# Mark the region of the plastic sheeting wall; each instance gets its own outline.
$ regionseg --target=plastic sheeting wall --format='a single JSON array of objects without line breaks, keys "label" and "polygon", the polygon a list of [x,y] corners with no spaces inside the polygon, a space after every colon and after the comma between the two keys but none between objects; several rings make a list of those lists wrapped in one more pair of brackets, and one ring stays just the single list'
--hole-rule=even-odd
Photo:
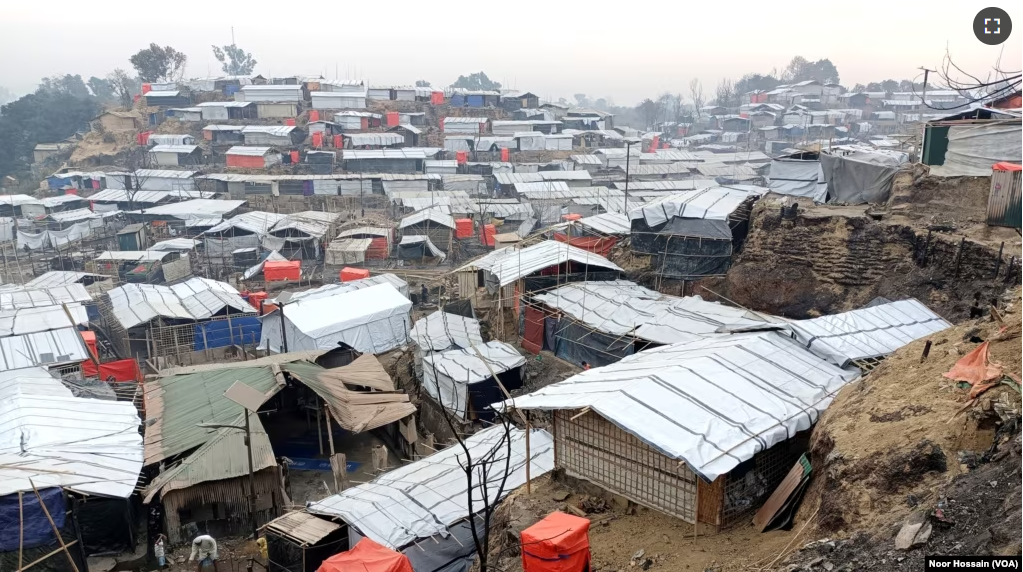
[{"label": "plastic sheeting wall", "polygon": [[[20,521],[24,521],[23,548],[32,548],[56,541],[51,527],[34,492],[22,493],[20,510],[19,507],[19,494],[12,494],[0,497],[0,552],[17,551],[19,547]],[[64,496],[61,488],[48,488],[40,490],[40,495],[58,529],[62,529],[65,524]]]},{"label": "plastic sheeting wall", "polygon": [[[821,164],[827,183],[827,199],[828,203],[862,204],[866,203],[877,204],[885,202],[889,197],[895,174],[899,171],[898,167],[870,163],[822,153],[820,156]],[[990,175],[990,163],[985,174]]]},{"label": "plastic sheeting wall", "polygon": [[199,351],[209,348],[218,348],[236,344],[241,345],[257,344],[261,336],[261,323],[257,317],[251,316],[233,318],[226,320],[217,320],[194,325],[194,350]]},{"label": "plastic sheeting wall", "polygon": [[931,174],[938,176],[991,176],[991,165],[1000,162],[1020,163],[1023,159],[1023,138],[1020,124],[1017,119],[1015,124],[997,121],[982,124],[955,126],[950,127],[948,133],[948,146],[942,165],[932,167]]}]

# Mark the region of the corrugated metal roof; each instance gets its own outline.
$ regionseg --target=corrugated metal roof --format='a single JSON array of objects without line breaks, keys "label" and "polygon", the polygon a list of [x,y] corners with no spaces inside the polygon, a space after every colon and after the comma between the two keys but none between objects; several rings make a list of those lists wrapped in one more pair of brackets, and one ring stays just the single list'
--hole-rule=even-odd
[{"label": "corrugated metal roof", "polygon": [[531,173],[495,173],[494,176],[497,183],[504,185],[508,184],[531,183],[546,181],[570,181],[583,180],[587,181],[592,180],[592,176],[588,171],[582,170],[574,170],[572,171],[543,171]]},{"label": "corrugated metal roof", "polygon": [[333,113],[335,118],[340,117],[361,117],[381,119],[384,117],[380,114],[366,111],[348,110]]},{"label": "corrugated metal roof", "polygon": [[145,402],[147,417],[145,436],[145,464],[151,464],[182,453],[207,442],[212,435],[199,423],[218,424],[231,424],[241,417],[242,407],[224,396],[224,392],[238,380],[263,393],[268,400],[283,387],[284,380],[274,372],[280,369],[273,366],[249,366],[162,377],[145,383]]},{"label": "corrugated metal roof", "polygon": [[436,311],[426,317],[416,321],[409,335],[411,340],[423,351],[443,351],[454,348],[469,348],[474,345],[484,345],[483,341],[479,321],[475,319],[440,311]]},{"label": "corrugated metal roof", "polygon": [[135,405],[127,402],[75,397],[70,390],[43,368],[35,367],[0,373],[0,463],[0,497],[35,488],[61,487],[81,493],[119,498],[132,496],[142,465],[142,438],[139,432],[140,420]]},{"label": "corrugated metal roof", "polygon": [[[568,192],[570,188],[567,182],[563,181],[547,181],[543,182],[519,182],[514,184],[517,192],[528,194],[534,193],[538,195],[545,193]],[[498,177],[505,174],[499,174]]]},{"label": "corrugated metal roof", "polygon": [[730,164],[725,164],[700,164],[696,165],[696,169],[701,175],[709,177],[753,178],[757,176],[756,172],[750,165]]},{"label": "corrugated metal roof", "polygon": [[86,200],[77,195],[57,195],[59,196],[47,197],[40,199],[40,202],[47,207],[56,207],[67,203]]},{"label": "corrugated metal roof", "polygon": [[83,220],[101,218],[100,214],[95,213],[88,208],[82,208],[66,211],[54,212],[47,215],[51,220],[63,223],[74,222]]},{"label": "corrugated metal roof", "polygon": [[257,156],[263,156],[273,151],[272,147],[242,146],[232,146],[226,153],[226,155]]},{"label": "corrugated metal roof", "polygon": [[214,131],[237,132],[241,132],[246,126],[234,125],[223,125],[209,124],[202,129],[205,131]]},{"label": "corrugated metal roof", "polygon": [[267,234],[272,227],[288,216],[282,214],[259,211],[250,211],[252,212],[243,213],[222,222],[204,232],[203,235],[209,235],[222,233],[230,229],[235,228],[253,233],[259,236]]},{"label": "corrugated metal roof", "polygon": [[616,212],[610,212],[582,218],[574,222],[604,234],[613,235],[627,235],[631,234],[631,228],[629,219],[625,214]]},{"label": "corrugated metal roof", "polygon": [[337,530],[341,528],[341,525],[305,512],[296,511],[286,514],[271,521],[264,526],[266,530],[275,534],[289,539],[303,547],[316,544]]},{"label": "corrugated metal roof", "polygon": [[145,214],[155,216],[171,216],[182,219],[197,217],[221,217],[234,211],[245,204],[244,200],[191,199],[190,200],[147,208]]},{"label": "corrugated metal roof", "polygon": [[80,362],[90,358],[75,325],[89,323],[85,308],[78,303],[66,304],[72,316],[70,320],[63,306],[49,306],[0,310],[0,370],[4,371],[41,365]]},{"label": "corrugated metal roof", "polygon": [[[144,491],[144,502],[148,504],[158,495],[162,496],[172,491],[188,488],[205,482],[245,476],[249,474],[249,450],[244,429],[220,428],[208,441],[178,464],[168,468],[154,478]],[[269,439],[257,414],[249,414],[251,441],[252,470],[256,471],[277,465],[275,455]],[[244,413],[236,418],[231,424],[237,427],[244,427]]]},{"label": "corrugated metal roof", "polygon": [[422,129],[416,126],[409,124],[400,124],[394,128],[402,128],[407,130],[412,133],[416,134],[420,134],[424,131]]},{"label": "corrugated metal roof", "polygon": [[249,85],[241,86],[240,90],[244,92],[267,91],[301,91],[302,87],[301,85],[287,85],[265,84],[261,84],[259,85]]},{"label": "corrugated metal roof", "polygon": [[180,198],[189,199],[215,196],[210,192],[190,191],[149,191],[143,190],[135,192],[133,197],[129,200],[129,195],[127,191],[122,189],[106,189],[85,198],[87,201],[110,202],[129,202],[133,201],[137,203],[156,203],[161,202],[169,198]]}]

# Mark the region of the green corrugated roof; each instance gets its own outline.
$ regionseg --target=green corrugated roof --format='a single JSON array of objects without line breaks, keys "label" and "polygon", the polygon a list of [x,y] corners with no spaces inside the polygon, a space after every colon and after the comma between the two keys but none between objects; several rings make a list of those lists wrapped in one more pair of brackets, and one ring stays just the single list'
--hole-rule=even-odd
[{"label": "green corrugated roof", "polygon": [[267,400],[280,389],[272,366],[258,367],[244,367],[161,378],[146,384],[146,399],[147,423],[145,439],[145,461],[147,465],[184,452],[202,445],[214,435],[209,429],[199,426],[200,423],[230,423],[241,417],[242,407],[223,396],[224,392],[236,381],[240,381],[267,395]]},{"label": "green corrugated roof", "polygon": [[[145,491],[147,503],[158,494],[163,495],[171,491],[190,487],[204,482],[221,480],[248,475],[248,449],[245,443],[245,431],[240,429],[222,428],[214,432],[209,440],[180,463],[156,477]],[[253,448],[253,472],[276,465],[276,460],[268,437],[256,414],[251,414],[250,419]],[[244,427],[244,417],[240,415],[229,424],[239,427]]]}]

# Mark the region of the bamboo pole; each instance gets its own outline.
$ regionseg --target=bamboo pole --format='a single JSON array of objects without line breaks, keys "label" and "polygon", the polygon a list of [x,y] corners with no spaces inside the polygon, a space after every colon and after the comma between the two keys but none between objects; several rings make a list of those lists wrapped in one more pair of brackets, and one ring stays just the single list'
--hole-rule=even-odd
[{"label": "bamboo pole", "polygon": [[18,491],[19,507],[19,539],[18,562],[18,571],[22,571],[23,559],[24,526],[23,501],[23,491]]},{"label": "bamboo pole", "polygon": [[66,555],[71,565],[74,572],[79,572],[77,565],[71,555],[59,531],[42,498],[33,482],[29,479],[31,485],[41,507],[51,526],[58,541]]}]

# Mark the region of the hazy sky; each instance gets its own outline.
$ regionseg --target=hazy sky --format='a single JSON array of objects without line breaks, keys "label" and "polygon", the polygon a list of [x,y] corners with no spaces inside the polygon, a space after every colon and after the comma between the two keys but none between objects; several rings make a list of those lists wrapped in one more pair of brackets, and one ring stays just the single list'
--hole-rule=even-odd
[{"label": "hazy sky", "polygon": [[[458,75],[482,70],[504,85],[555,98],[582,92],[594,97],[610,96],[617,105],[631,104],[666,91],[685,93],[690,78],[700,78],[708,95],[721,77],[737,78],[745,73],[781,69],[797,54],[812,60],[828,57],[838,68],[843,84],[917,77],[919,66],[938,67],[948,46],[957,64],[970,72],[986,75],[1001,53],[1001,69],[1020,70],[1023,29],[1017,29],[1003,46],[985,46],[972,33],[973,16],[990,0],[818,2],[795,4],[769,1],[575,2],[393,2],[321,1],[298,2],[191,0],[160,3],[117,0],[70,1],[10,1],[0,11],[0,84],[20,94],[32,90],[42,76],[65,73],[104,76],[116,66],[131,70],[128,57],[151,42],[172,46],[188,55],[188,78],[221,73],[209,46],[229,44],[233,25],[237,44],[252,53],[259,62],[256,71],[265,75],[301,74],[364,78],[373,84],[410,84],[421,77],[437,85],[449,85]],[[997,5],[1009,11],[1017,28],[1023,25],[1023,13],[1013,1]]]}]

